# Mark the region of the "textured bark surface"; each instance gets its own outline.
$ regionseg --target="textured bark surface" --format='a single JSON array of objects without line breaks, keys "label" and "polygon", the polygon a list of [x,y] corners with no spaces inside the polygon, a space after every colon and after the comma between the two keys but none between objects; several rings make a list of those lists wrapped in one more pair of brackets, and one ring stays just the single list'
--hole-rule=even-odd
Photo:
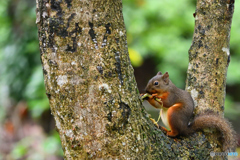
[{"label": "textured bark surface", "polygon": [[211,0],[205,1],[201,0],[197,0],[197,8],[195,14],[195,26],[193,40],[191,47],[189,51],[189,62],[187,82],[186,89],[190,91],[193,97],[198,111],[210,108],[216,112],[223,113],[224,109],[224,105],[226,84],[226,80],[227,70],[230,60],[230,51],[229,46],[231,25],[234,8],[234,0],[218,0],[220,1]]},{"label": "textured bark surface", "polygon": [[220,150],[216,143],[209,143],[205,136],[197,133],[190,137],[184,138],[174,139],[166,137],[161,131],[157,129],[149,119],[141,103],[137,89],[132,67],[128,55],[125,29],[122,14],[122,7],[121,0],[109,1],[95,0],[91,1],[81,0],[37,0],[37,17],[36,21],[39,31],[39,41],[46,91],[50,104],[51,110],[56,122],[56,127],[60,135],[64,152],[65,159],[74,159],[103,158],[108,159],[112,158],[116,159],[167,159],[186,158],[204,159],[209,158],[210,151],[215,150]]},{"label": "textured bark surface", "polygon": [[[202,0],[198,0],[196,10],[194,14],[195,20],[195,25],[193,39],[192,44],[189,50],[189,64],[187,74],[186,90],[190,92],[194,100],[195,106],[195,110],[196,114],[201,113],[203,110],[210,109],[222,115],[223,115],[224,109],[227,70],[230,60],[230,34],[232,18],[234,10],[234,0],[222,0],[218,1],[212,0],[206,1]],[[211,131],[210,134],[206,134],[208,139],[213,145],[218,143],[217,133],[211,134]]]}]

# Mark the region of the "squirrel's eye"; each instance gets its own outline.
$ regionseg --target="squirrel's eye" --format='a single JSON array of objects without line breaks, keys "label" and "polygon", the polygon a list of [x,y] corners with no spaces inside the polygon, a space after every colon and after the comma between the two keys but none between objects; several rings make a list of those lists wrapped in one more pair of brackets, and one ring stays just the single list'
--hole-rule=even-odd
[{"label": "squirrel's eye", "polygon": [[157,85],[160,84],[156,81],[155,80],[154,85]]}]

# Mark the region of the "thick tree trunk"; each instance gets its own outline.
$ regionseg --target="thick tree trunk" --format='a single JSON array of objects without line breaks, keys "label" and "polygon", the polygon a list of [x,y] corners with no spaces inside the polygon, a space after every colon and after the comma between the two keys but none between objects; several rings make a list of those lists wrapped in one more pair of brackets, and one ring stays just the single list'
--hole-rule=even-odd
[{"label": "thick tree trunk", "polygon": [[161,131],[157,129],[149,119],[141,103],[133,74],[133,70],[129,60],[127,46],[125,29],[122,14],[122,7],[121,0],[109,1],[96,0],[88,1],[84,0],[80,1],[76,0],[37,0],[37,21],[39,32],[39,41],[46,89],[46,93],[49,99],[51,110],[56,122],[56,127],[60,135],[64,152],[65,159],[109,158],[128,159],[169,159],[184,158],[207,159],[211,150],[219,150],[214,143],[210,144],[205,137],[198,133],[190,137],[176,140],[166,137]]}]

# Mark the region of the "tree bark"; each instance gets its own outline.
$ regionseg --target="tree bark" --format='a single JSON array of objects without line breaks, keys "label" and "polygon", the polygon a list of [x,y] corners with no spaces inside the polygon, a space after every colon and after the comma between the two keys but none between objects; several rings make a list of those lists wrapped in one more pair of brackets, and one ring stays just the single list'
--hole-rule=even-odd
[{"label": "tree bark", "polygon": [[[212,110],[223,116],[224,110],[224,106],[226,91],[226,85],[227,69],[230,62],[230,33],[233,13],[234,11],[234,0],[222,0],[218,1],[210,0],[211,1],[197,0],[197,6],[195,14],[194,12],[195,21],[195,25],[193,39],[192,44],[189,50],[189,64],[187,73],[186,90],[190,92],[194,100],[195,106],[195,113],[198,114],[206,110]],[[208,139],[213,144],[218,144],[217,133],[211,134],[211,131],[210,134],[206,134]]]},{"label": "tree bark", "polygon": [[[216,147],[216,142],[210,143],[201,133],[196,133],[192,136],[179,139],[174,139],[167,137],[149,120],[148,115],[141,103],[128,53],[125,28],[122,15],[122,7],[121,0],[109,1],[96,0],[88,1],[84,0],[80,1],[76,0],[37,0],[37,17],[36,22],[38,26],[39,40],[46,92],[49,99],[51,110],[56,122],[56,127],[59,132],[64,152],[65,159],[72,159],[103,158],[108,159],[112,158],[117,159],[166,159],[187,158],[204,159],[209,158],[210,151],[215,150],[219,150],[219,146]],[[218,65],[228,63],[222,61],[226,54],[222,58],[218,60]],[[216,2],[217,3],[223,3],[230,8],[226,1]],[[223,14],[230,14],[226,10]],[[197,15],[201,13],[197,10]],[[223,56],[225,51],[221,51]],[[201,44],[197,40],[196,43]],[[198,87],[194,90],[198,91]]]},{"label": "tree bark", "polygon": [[195,106],[196,106],[198,110],[202,110],[210,108],[216,112],[223,113],[224,109],[225,94],[226,86],[226,80],[227,70],[230,60],[230,50],[229,48],[231,23],[234,9],[234,0],[224,0],[216,1],[212,0],[208,1],[198,0],[196,12],[194,13],[195,17],[195,26],[193,40],[192,44],[189,51],[189,61],[187,82],[186,86],[187,90],[191,92],[195,102]]}]

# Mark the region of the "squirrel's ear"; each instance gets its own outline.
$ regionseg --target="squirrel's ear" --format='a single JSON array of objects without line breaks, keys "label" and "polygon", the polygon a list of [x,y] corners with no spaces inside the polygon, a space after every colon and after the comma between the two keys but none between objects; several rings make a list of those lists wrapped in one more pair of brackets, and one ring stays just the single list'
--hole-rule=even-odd
[{"label": "squirrel's ear", "polygon": [[162,72],[159,71],[157,74],[158,75],[162,75]]},{"label": "squirrel's ear", "polygon": [[169,75],[167,71],[163,76],[163,79],[166,84],[170,83],[169,82]]}]

